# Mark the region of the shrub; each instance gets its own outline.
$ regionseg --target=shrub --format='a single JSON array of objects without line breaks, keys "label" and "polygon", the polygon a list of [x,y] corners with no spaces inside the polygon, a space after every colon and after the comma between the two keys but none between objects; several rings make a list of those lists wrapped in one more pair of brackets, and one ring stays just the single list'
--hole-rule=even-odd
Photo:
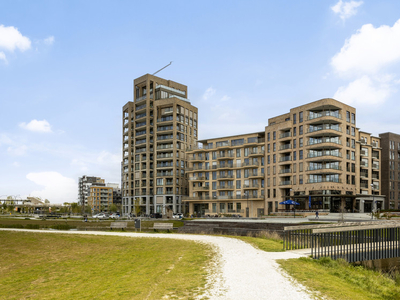
[{"label": "shrub", "polygon": [[25,227],[27,229],[40,229],[40,225],[38,224],[26,224]]}]

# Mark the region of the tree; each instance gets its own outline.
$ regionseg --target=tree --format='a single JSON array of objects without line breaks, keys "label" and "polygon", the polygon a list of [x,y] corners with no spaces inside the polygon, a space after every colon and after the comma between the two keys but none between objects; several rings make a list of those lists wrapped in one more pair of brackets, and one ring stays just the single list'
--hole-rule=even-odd
[{"label": "tree", "polygon": [[74,203],[76,202],[72,203],[71,204],[71,209],[73,213],[79,213],[81,211],[81,207],[77,204],[79,203]]},{"label": "tree", "polygon": [[109,211],[114,213],[117,212],[118,208],[115,204],[111,204],[109,207]]},{"label": "tree", "polygon": [[140,199],[139,197],[135,197],[134,204],[135,208],[135,212],[136,216],[139,216],[141,214]]}]

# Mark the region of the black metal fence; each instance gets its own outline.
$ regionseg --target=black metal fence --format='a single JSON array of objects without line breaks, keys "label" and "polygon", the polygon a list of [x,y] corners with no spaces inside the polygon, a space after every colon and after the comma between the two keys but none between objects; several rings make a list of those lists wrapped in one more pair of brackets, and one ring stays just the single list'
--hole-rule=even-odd
[{"label": "black metal fence", "polygon": [[300,229],[286,230],[284,231],[283,244],[284,250],[306,249],[311,247],[312,238],[312,229],[307,228],[309,229]]},{"label": "black metal fence", "polygon": [[369,225],[367,226],[305,229],[301,226],[285,229],[284,236],[284,250],[291,250],[311,248],[311,256],[315,259],[323,257],[330,257],[334,259],[342,258],[349,262],[356,262],[360,261],[400,257],[400,225]]},{"label": "black metal fence", "polygon": [[391,227],[391,228],[357,229],[357,230],[344,228],[340,231],[322,232],[325,230],[314,230],[312,234],[311,253],[313,258],[317,259],[328,256],[333,259],[337,259],[341,258],[349,262],[356,262],[360,261],[380,259],[400,257],[400,245],[399,241],[400,233],[400,228]]}]

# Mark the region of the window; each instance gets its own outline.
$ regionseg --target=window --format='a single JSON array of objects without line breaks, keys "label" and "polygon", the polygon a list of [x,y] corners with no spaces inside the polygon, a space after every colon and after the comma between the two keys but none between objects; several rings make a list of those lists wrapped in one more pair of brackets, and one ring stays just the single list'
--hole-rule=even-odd
[{"label": "window", "polygon": [[299,138],[299,147],[303,147],[303,138]]},{"label": "window", "polygon": [[300,123],[303,122],[303,112],[299,112],[299,121]]},{"label": "window", "polygon": [[299,150],[299,159],[303,159],[303,150]]},{"label": "window", "polygon": [[274,131],[273,134],[273,140],[276,140],[276,131]]},{"label": "window", "polygon": [[296,124],[296,114],[293,114],[293,124]]},{"label": "window", "polygon": [[295,150],[297,146],[297,142],[295,138],[293,141],[293,147]]},{"label": "window", "polygon": [[270,153],[270,144],[268,144],[267,147],[267,152]]},{"label": "window", "polygon": [[293,129],[293,136],[296,136],[297,132],[296,134],[297,131],[297,129],[295,126]]},{"label": "window", "polygon": [[242,181],[238,180],[236,182],[236,189],[241,189],[241,182]]},{"label": "window", "polygon": [[216,190],[217,188],[217,182],[212,182],[212,190]]},{"label": "window", "polygon": [[241,178],[241,170],[236,170],[236,178]]},{"label": "window", "polygon": [[276,143],[273,143],[273,152],[277,151],[276,150]]},{"label": "window", "polygon": [[293,159],[295,162],[296,158],[296,151],[294,151],[293,154]]},{"label": "window", "polygon": [[236,149],[236,157],[241,157],[241,149]]},{"label": "window", "polygon": [[276,154],[273,154],[273,163],[276,163]]},{"label": "window", "polygon": [[350,112],[348,111],[346,111],[346,121],[349,122],[350,122]]},{"label": "window", "polygon": [[354,124],[355,124],[355,114],[353,113],[351,113],[351,123]]},{"label": "window", "polygon": [[268,132],[267,135],[267,141],[270,141],[270,132]]},{"label": "window", "polygon": [[303,125],[299,126],[299,135],[302,135],[303,133]]}]

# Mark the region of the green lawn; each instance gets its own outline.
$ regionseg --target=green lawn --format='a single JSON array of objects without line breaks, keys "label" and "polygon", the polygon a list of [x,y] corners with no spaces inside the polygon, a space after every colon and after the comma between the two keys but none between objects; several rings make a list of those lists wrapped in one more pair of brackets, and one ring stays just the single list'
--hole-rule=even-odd
[{"label": "green lawn", "polygon": [[190,241],[148,238],[136,238],[104,236],[53,234],[29,232],[0,232],[1,249],[0,262],[0,299],[140,299],[161,299],[165,296],[169,299],[193,299],[197,294],[201,294],[206,283],[207,265],[212,254],[212,250],[208,246]]},{"label": "green lawn", "polygon": [[387,276],[360,266],[353,266],[343,261],[334,261],[329,258],[325,258],[318,260],[314,260],[310,258],[299,258],[301,259],[280,260],[278,261],[284,270],[298,281],[311,290],[317,291],[317,295],[324,295],[325,299],[346,300],[362,300],[385,299],[389,300],[400,299],[400,286],[392,279]]}]

